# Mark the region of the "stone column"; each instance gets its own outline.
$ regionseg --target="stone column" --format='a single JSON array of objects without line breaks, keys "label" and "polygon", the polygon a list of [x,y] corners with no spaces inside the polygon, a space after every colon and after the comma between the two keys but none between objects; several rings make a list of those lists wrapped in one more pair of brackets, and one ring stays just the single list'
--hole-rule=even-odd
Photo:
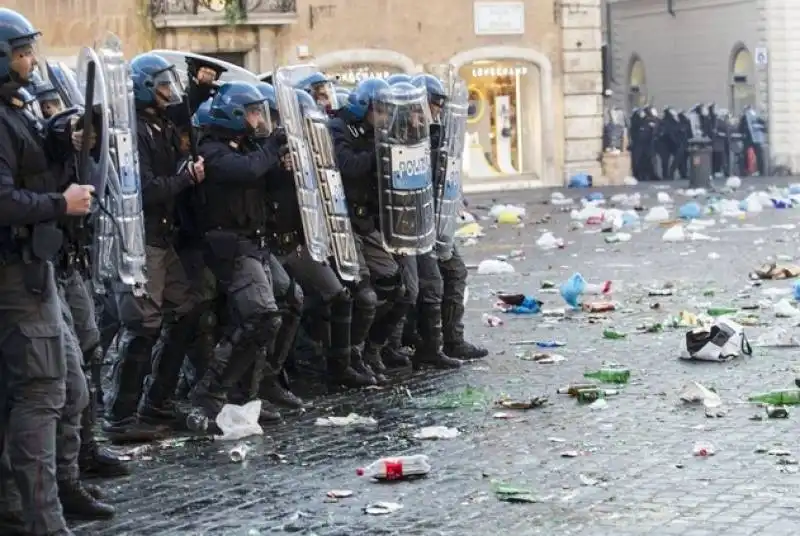
[{"label": "stone column", "polygon": [[562,32],[564,115],[564,178],[565,184],[571,174],[582,172],[592,175],[599,184],[602,172],[599,159],[602,152],[603,108],[602,85],[602,55],[601,0],[556,0]]}]

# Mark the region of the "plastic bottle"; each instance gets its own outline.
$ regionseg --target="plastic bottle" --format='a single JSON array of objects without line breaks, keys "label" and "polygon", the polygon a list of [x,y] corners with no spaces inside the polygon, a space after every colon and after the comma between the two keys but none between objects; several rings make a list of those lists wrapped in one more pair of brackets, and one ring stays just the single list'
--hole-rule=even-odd
[{"label": "plastic bottle", "polygon": [[596,371],[585,372],[584,377],[605,383],[624,384],[628,382],[630,377],[630,371],[625,368],[602,368]]},{"label": "plastic bottle", "polygon": [[623,332],[617,331],[613,329],[605,329],[603,332],[603,337],[606,339],[617,340],[626,338],[627,334]]},{"label": "plastic bottle", "polygon": [[380,459],[363,468],[356,469],[358,476],[364,476],[378,480],[400,480],[408,477],[421,476],[427,475],[431,470],[428,456],[424,455],[412,455],[410,456],[389,457]]},{"label": "plastic bottle", "polygon": [[760,402],[772,405],[796,405],[800,404],[800,390],[794,389],[790,389],[788,390],[777,390],[765,393],[756,394],[748,397],[748,401],[753,402]]}]

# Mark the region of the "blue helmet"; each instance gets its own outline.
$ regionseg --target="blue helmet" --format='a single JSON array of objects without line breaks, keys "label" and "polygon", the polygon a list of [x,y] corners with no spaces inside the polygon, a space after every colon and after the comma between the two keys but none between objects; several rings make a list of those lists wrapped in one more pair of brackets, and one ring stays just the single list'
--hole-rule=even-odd
[{"label": "blue helmet", "polygon": [[181,102],[181,84],[175,69],[175,66],[162,57],[152,53],[145,53],[137,56],[132,60],[130,65],[134,91],[134,95],[137,105],[147,107],[156,105],[164,101],[166,105]]},{"label": "blue helmet", "polygon": [[[267,100],[254,85],[244,82],[228,82],[219,87],[210,104],[210,126],[219,128],[237,134],[247,134],[266,135],[269,131],[269,116],[266,112],[265,101]],[[253,113],[258,113],[260,117],[257,125],[253,125],[249,120]]]},{"label": "blue helmet", "polygon": [[210,114],[211,106],[212,99],[210,98],[200,105],[198,109],[192,117],[192,125],[196,128],[203,128],[208,127],[211,123],[211,118]]},{"label": "blue helmet", "polygon": [[261,83],[255,84],[255,86],[266,100],[268,107],[271,111],[278,111],[278,107],[277,102],[275,89],[273,85],[269,83],[263,82],[259,82]]},{"label": "blue helmet", "polygon": [[443,105],[447,97],[447,93],[442,82],[435,76],[428,74],[421,74],[414,77],[412,81],[412,84],[417,87],[426,89],[430,101],[439,106]]},{"label": "blue helmet", "polygon": [[364,120],[369,109],[379,92],[390,87],[388,83],[382,79],[370,78],[360,82],[349,96],[345,107],[356,119],[360,121]]},{"label": "blue helmet", "polygon": [[331,82],[323,74],[319,72],[315,72],[298,82],[295,86],[295,88],[304,90],[309,92],[315,85],[322,84],[327,84]]},{"label": "blue helmet", "polygon": [[299,106],[304,114],[308,111],[321,111],[319,107],[310,94],[305,91],[299,89],[295,91]]},{"label": "blue helmet", "polygon": [[0,85],[12,81],[22,85],[27,84],[29,73],[21,74],[11,69],[11,61],[13,50],[34,44],[42,34],[35,29],[28,19],[17,12],[6,8],[0,8]]},{"label": "blue helmet", "polygon": [[393,74],[388,77],[385,81],[390,85],[394,85],[401,82],[408,82],[408,83],[412,82],[412,77],[406,74],[400,73],[396,73],[398,74]]}]

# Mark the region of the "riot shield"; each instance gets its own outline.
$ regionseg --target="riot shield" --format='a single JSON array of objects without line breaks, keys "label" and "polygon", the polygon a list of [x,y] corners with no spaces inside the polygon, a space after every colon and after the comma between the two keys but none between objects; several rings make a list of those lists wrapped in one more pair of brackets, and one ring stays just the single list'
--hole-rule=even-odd
[{"label": "riot shield", "polygon": [[422,88],[407,88],[402,85],[396,85],[383,90],[373,99],[374,121],[378,177],[379,219],[384,248],[391,253],[401,255],[415,255],[430,252],[436,240],[435,207],[432,180],[430,129],[431,120],[426,91]]},{"label": "riot shield", "polygon": [[161,49],[157,49],[150,52],[163,58],[174,65],[182,80],[184,87],[188,87],[187,72],[187,61],[196,60],[203,63],[207,63],[224,70],[219,78],[219,82],[228,82],[237,81],[255,84],[260,82],[259,76],[244,68],[219,59],[214,58],[195,53]]},{"label": "riot shield", "polygon": [[291,67],[278,69],[274,74],[274,83],[277,103],[282,125],[286,133],[292,164],[292,173],[294,180],[307,248],[312,258],[319,262],[326,262],[331,252],[331,246],[326,224],[321,191],[316,170],[311,157],[311,151],[304,124],[304,116],[297,98],[292,80],[293,72]]},{"label": "riot shield", "polygon": [[450,247],[455,239],[455,232],[458,225],[459,210],[462,202],[462,161],[466,136],[466,123],[468,115],[469,97],[466,83],[458,77],[450,77],[450,86],[446,87],[448,98],[442,111],[442,129],[441,144],[433,149],[435,159],[433,176],[436,198],[436,239],[441,246]]},{"label": "riot shield", "polygon": [[763,125],[756,111],[753,108],[749,107],[743,112],[743,119],[747,135],[748,135],[753,144],[759,145],[766,143],[766,137]]},{"label": "riot shield", "polygon": [[704,139],[708,137],[706,137],[702,127],[702,120],[700,115],[697,111],[693,111],[686,114],[686,115],[691,127],[690,139],[697,140]]},{"label": "riot shield", "polygon": [[144,221],[137,144],[137,119],[129,65],[124,56],[119,38],[109,33],[96,47],[96,56],[99,60],[98,73],[102,72],[106,84],[108,99],[108,111],[110,162],[106,200],[107,214],[99,220],[101,224],[101,238],[116,232],[118,239],[117,245],[106,250],[116,254],[116,280],[132,288],[135,293],[143,294],[146,281],[145,266],[146,259],[144,233]]},{"label": "riot shield", "polygon": [[[97,138],[97,149],[89,153],[90,157],[88,169],[89,177],[78,177],[82,183],[93,185],[98,195],[102,195],[106,191],[107,179],[110,165],[109,152],[110,146],[109,131],[110,133],[108,80],[101,60],[93,48],[85,47],[79,53],[76,75],[77,83],[77,94],[72,94],[71,98],[80,99],[71,104],[76,106],[85,107],[86,103],[84,102],[87,89],[89,65],[93,63],[95,67],[93,101],[93,125],[99,125],[99,132],[96,132]],[[64,79],[59,81],[59,86],[63,81],[65,93],[74,92],[75,88],[69,89],[70,82],[65,75]]]}]

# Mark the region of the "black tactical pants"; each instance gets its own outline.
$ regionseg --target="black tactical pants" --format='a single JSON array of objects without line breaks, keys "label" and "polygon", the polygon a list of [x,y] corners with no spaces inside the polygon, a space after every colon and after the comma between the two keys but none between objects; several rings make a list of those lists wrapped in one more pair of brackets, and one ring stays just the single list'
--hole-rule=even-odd
[{"label": "black tactical pants", "polygon": [[[63,320],[52,266],[48,263],[46,271],[47,286],[42,294],[33,294],[26,289],[26,274],[31,268],[21,263],[11,263],[0,267],[0,379],[2,390],[0,421],[3,453],[1,467],[3,484],[7,482],[10,474],[18,491],[27,533],[38,536],[67,530],[58,494],[56,457],[57,449],[57,432],[63,409],[67,400],[66,384],[68,369],[65,351],[67,346],[66,327]],[[14,503],[13,492],[5,484],[2,490],[4,500]],[[8,509],[13,510],[15,505],[10,504]]]},{"label": "black tactical pants", "polygon": [[[237,386],[251,369],[258,371],[265,370],[267,356],[274,355],[276,341],[281,325],[281,312],[276,302],[272,273],[274,267],[284,286],[289,287],[289,279],[277,260],[273,260],[269,253],[246,240],[241,240],[237,248],[240,254],[233,259],[221,258],[211,254],[208,264],[217,279],[218,287],[224,294],[231,324],[227,329],[222,341],[216,347],[211,365],[196,386],[190,398],[193,404],[203,410],[207,418],[213,418],[227,400],[229,392]],[[251,397],[261,380],[254,374],[250,390]],[[235,245],[227,243],[226,248]]]},{"label": "black tactical pants", "polygon": [[408,313],[405,319],[399,323],[393,334],[391,343],[394,348],[400,348],[404,327],[409,334],[418,332],[422,337],[421,343],[432,349],[438,349],[442,343],[442,312],[443,280],[436,254],[432,252],[426,254],[410,257],[397,257],[398,263],[401,267],[404,283],[407,289],[403,300],[407,303]]},{"label": "black tactical pants", "polygon": [[[181,260],[173,247],[163,248],[147,246],[147,280],[145,296],[135,296],[129,289],[115,288],[117,306],[122,328],[117,356],[113,364],[111,392],[107,393],[105,407],[106,420],[116,425],[135,420],[145,378],[154,370],[155,375],[148,384],[148,391],[161,388],[159,376],[163,378],[165,385],[174,380],[158,374],[164,365],[178,360],[178,371],[186,353],[186,348],[191,335],[191,324],[186,319],[195,309],[200,300],[196,290],[192,288]],[[177,376],[172,387],[173,392],[177,381]]]},{"label": "black tactical pants", "polygon": [[[406,295],[406,291],[401,270],[392,254],[386,251],[383,246],[381,236],[377,230],[367,234],[356,235],[357,244],[364,259],[364,263],[369,272],[369,278],[378,301],[378,306],[375,317],[368,335],[368,341],[372,346],[381,347],[385,344],[399,322],[405,317],[410,299]],[[416,296],[418,288],[412,291]]]},{"label": "black tactical pants", "polygon": [[444,345],[455,345],[464,341],[464,328],[463,319],[465,312],[464,300],[467,281],[467,268],[457,248],[453,245],[453,253],[449,259],[438,262],[443,282],[442,311],[442,325]]}]

